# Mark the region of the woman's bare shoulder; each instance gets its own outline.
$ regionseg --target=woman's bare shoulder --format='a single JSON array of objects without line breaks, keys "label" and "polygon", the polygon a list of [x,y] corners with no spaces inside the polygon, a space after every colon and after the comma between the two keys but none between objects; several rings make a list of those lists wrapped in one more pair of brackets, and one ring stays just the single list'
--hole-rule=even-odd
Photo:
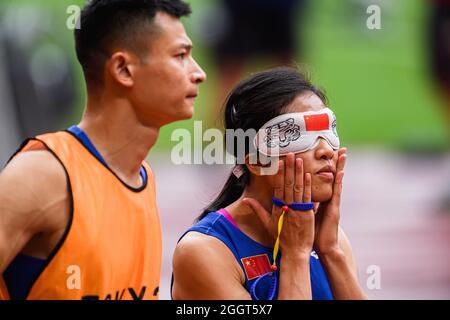
[{"label": "woman's bare shoulder", "polygon": [[175,299],[221,299],[238,298],[248,299],[248,294],[242,286],[245,280],[243,272],[241,268],[230,249],[220,240],[212,236],[193,231],[186,234],[177,245],[173,257],[173,263],[174,285],[172,293]]},{"label": "woman's bare shoulder", "polygon": [[176,247],[175,252],[174,258],[177,257],[183,258],[186,256],[189,258],[194,258],[200,260],[205,259],[205,256],[219,258],[234,260],[234,257],[230,250],[222,241],[215,237],[195,231],[191,231],[186,234],[179,242]]}]

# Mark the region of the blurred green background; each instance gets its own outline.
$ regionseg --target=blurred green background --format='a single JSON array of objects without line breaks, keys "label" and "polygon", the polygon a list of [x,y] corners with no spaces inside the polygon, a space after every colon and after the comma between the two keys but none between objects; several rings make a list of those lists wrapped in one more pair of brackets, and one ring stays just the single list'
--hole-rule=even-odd
[{"label": "blurred green background", "polygon": [[[427,10],[426,1],[413,0],[377,1],[349,0],[344,1],[326,0],[314,0],[308,8],[305,26],[296,32],[303,35],[304,58],[295,62],[307,65],[314,81],[326,90],[331,106],[337,114],[339,135],[345,145],[364,146],[379,145],[407,150],[432,151],[442,151],[448,147],[448,134],[443,111],[444,106],[431,78],[428,65],[426,25],[427,21]],[[193,15],[184,21],[187,30],[195,45],[194,56],[208,75],[208,81],[202,85],[194,119],[175,123],[162,129],[161,135],[155,150],[164,151],[176,144],[169,139],[173,129],[183,127],[191,130],[193,120],[214,119],[217,108],[217,82],[220,76],[212,60],[210,48],[202,38],[205,17],[215,8],[217,0],[192,0]],[[82,114],[85,98],[85,89],[80,68],[76,61],[73,43],[73,32],[66,27],[67,7],[72,4],[83,6],[84,1],[74,0],[41,0],[1,1],[0,10],[4,11],[11,7],[32,6],[48,12],[51,25],[58,40],[71,59],[76,72],[77,96],[73,111],[67,117],[63,126],[76,123]],[[368,4],[378,4],[381,8],[382,30],[368,30],[366,26]],[[257,61],[248,67],[248,73],[265,68],[269,64]],[[220,125],[208,120],[203,128]]]}]

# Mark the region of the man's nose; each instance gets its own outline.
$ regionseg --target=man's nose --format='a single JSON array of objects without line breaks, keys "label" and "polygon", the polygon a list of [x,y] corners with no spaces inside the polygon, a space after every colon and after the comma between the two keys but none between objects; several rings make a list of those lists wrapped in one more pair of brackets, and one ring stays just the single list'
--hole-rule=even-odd
[{"label": "man's nose", "polygon": [[191,76],[191,81],[197,84],[199,84],[205,81],[206,81],[207,77],[206,73],[204,71],[198,64],[194,59],[192,59],[194,67]]}]

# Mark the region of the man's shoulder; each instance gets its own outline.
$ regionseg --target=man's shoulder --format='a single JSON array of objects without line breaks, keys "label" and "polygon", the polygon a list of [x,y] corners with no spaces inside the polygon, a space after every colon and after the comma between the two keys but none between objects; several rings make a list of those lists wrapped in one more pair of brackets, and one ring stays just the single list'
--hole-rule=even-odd
[{"label": "man's shoulder", "polygon": [[17,193],[28,194],[34,194],[36,199],[44,201],[60,195],[67,193],[67,180],[64,167],[56,157],[51,152],[44,150],[34,150],[17,154],[6,166],[0,174],[0,187],[1,197],[17,197]]},{"label": "man's shoulder", "polygon": [[62,165],[50,151],[40,150],[34,150],[20,153],[14,157],[0,174],[0,213],[5,221],[9,221],[9,225],[16,226],[28,226],[34,232],[41,232],[52,231],[64,225],[67,215],[58,213],[67,212],[70,202],[70,197],[68,191],[66,174]]},{"label": "man's shoulder", "polygon": [[43,149],[41,150],[36,150],[23,152],[19,153],[11,159],[2,172],[3,174],[17,178],[26,178],[27,181],[34,181],[43,178],[54,180],[55,179],[65,178],[65,173],[63,165],[60,162],[50,151]]}]

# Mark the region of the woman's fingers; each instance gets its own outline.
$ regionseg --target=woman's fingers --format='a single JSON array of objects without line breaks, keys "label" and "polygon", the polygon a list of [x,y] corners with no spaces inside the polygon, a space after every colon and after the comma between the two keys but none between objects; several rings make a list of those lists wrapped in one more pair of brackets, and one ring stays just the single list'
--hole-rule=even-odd
[{"label": "woman's fingers", "polygon": [[303,161],[301,158],[297,158],[295,164],[295,174],[294,195],[294,202],[302,202],[303,200],[304,180],[303,165]]},{"label": "woman's fingers", "polygon": [[342,170],[337,172],[334,185],[333,188],[333,195],[331,201],[332,204],[339,207],[340,205],[342,190],[342,180],[343,182],[344,170],[343,172]]},{"label": "woman's fingers", "polygon": [[[274,186],[274,197],[278,199],[283,200],[284,198],[284,178],[285,172],[284,174],[285,168],[284,162],[283,160],[279,160],[278,165],[278,171],[275,177]],[[275,215],[278,213],[275,211],[280,211],[274,206],[273,205],[272,214]]]},{"label": "woman's fingers", "polygon": [[347,153],[347,148],[343,147],[345,148],[340,148],[338,151],[338,157],[342,155]]},{"label": "woman's fingers", "polygon": [[284,162],[283,160],[279,160],[278,165],[278,171],[275,177],[274,186],[274,197],[278,198],[278,199],[282,200],[284,196],[284,177],[285,173]]},{"label": "woman's fingers", "polygon": [[284,202],[287,203],[292,203],[294,199],[294,193],[293,195],[294,190],[295,174],[295,156],[293,153],[289,153],[286,157],[286,161],[284,187]]},{"label": "woman's fingers", "polygon": [[344,170],[347,157],[348,156],[344,153],[338,157],[338,160],[336,166],[336,173],[337,173]]},{"label": "woman's fingers", "polygon": [[312,185],[311,178],[311,174],[309,173],[305,173],[304,176],[304,187],[303,198],[303,202],[308,203],[306,202],[311,202],[311,183]]},{"label": "woman's fingers", "polygon": [[339,206],[340,205],[340,201],[342,190],[342,180],[343,180],[345,164],[346,164],[347,154],[346,155],[347,149],[345,148],[341,148],[338,152],[338,158],[336,168],[336,175],[333,188],[333,195],[331,200],[331,204]]}]

